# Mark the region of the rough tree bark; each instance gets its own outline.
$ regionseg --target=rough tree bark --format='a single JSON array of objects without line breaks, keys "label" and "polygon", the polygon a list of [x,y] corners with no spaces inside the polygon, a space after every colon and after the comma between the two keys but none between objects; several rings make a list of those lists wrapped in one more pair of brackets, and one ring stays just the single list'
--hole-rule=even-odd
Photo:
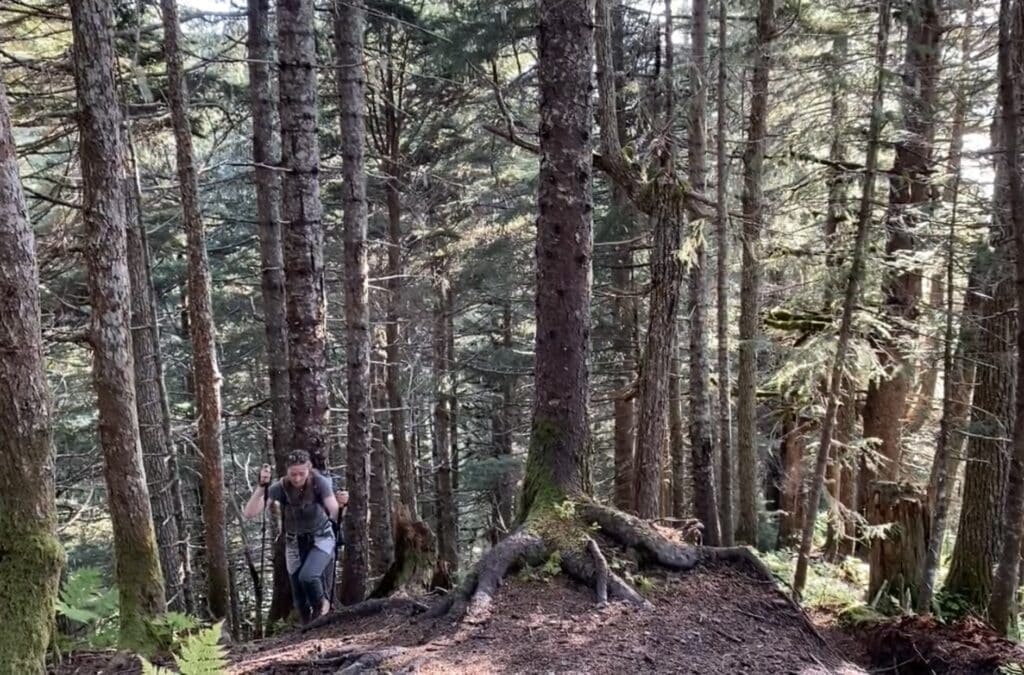
[{"label": "rough tree bark", "polygon": [[97,396],[100,441],[104,457],[104,471],[113,528],[116,578],[119,592],[120,642],[128,648],[145,648],[150,640],[146,622],[165,611],[164,588],[140,446],[130,332],[130,287],[127,259],[125,203],[123,189],[126,168],[114,74],[113,21],[110,4],[97,0],[74,0],[71,4],[75,75],[81,143],[79,148],[83,179],[83,212],[85,228],[85,247],[92,313],[90,339],[94,352],[93,375]]},{"label": "rough tree bark", "polygon": [[270,23],[270,0],[249,0],[249,38],[247,44],[249,59],[249,97],[253,120],[253,148],[254,182],[256,190],[256,217],[259,227],[260,261],[260,288],[263,300],[263,324],[266,343],[267,373],[270,385],[270,430],[274,462],[279,472],[283,472],[291,440],[291,408],[288,375],[288,314],[285,305],[285,256],[282,246],[281,219],[281,178],[276,168],[281,162],[281,140],[278,125],[278,109],[271,67],[275,54]]},{"label": "rough tree bark", "polygon": [[[638,388],[639,407],[635,456],[633,489],[636,513],[645,519],[660,516],[660,498],[662,471],[662,453],[666,443],[668,403],[668,383],[683,270],[678,254],[681,244],[682,211],[671,197],[671,186],[675,184],[675,144],[670,122],[674,116],[672,26],[670,2],[666,0],[665,10],[664,115],[665,150],[661,159],[660,173],[656,181],[667,197],[660,200],[652,219],[654,233],[650,261],[650,295],[647,331]],[[705,522],[705,538],[710,543],[718,541],[717,507],[715,505],[713,522]],[[712,474],[710,484],[712,503],[714,491]]]},{"label": "rough tree bark", "polygon": [[53,626],[53,616],[64,555],[56,536],[55,485],[55,453],[52,440],[50,396],[46,379],[40,319],[40,289],[34,235],[29,221],[18,169],[18,161],[4,85],[0,79],[0,543],[0,620],[5,629],[0,634],[0,662],[9,673],[45,673],[45,659]]},{"label": "rough tree bark", "polygon": [[751,84],[751,98],[746,149],[743,156],[744,171],[742,205],[744,220],[742,236],[742,259],[739,360],[737,414],[737,453],[739,504],[736,527],[736,541],[755,545],[758,531],[758,456],[756,442],[757,345],[759,329],[758,311],[760,288],[760,240],[765,218],[763,192],[763,165],[767,142],[768,93],[771,58],[771,42],[774,32],[775,0],[759,0],[759,7],[755,48],[756,55]]},{"label": "rough tree bark", "polygon": [[853,314],[858,298],[865,265],[865,254],[873,205],[879,149],[879,137],[882,123],[885,82],[885,66],[888,49],[890,18],[890,0],[879,0],[879,29],[876,44],[876,79],[872,102],[863,190],[859,209],[857,231],[852,260],[845,290],[838,341],[829,379],[825,413],[821,421],[820,436],[810,488],[805,502],[801,538],[793,585],[794,593],[799,596],[804,588],[812,545],[817,506],[820,502],[828,460],[832,445],[833,427],[836,421],[844,379],[843,374],[847,352],[852,334]]},{"label": "rough tree bark", "polygon": [[783,513],[779,516],[778,547],[789,546],[797,542],[803,519],[803,497],[805,480],[803,462],[807,444],[804,428],[799,417],[792,413],[788,413],[782,424],[782,437],[780,444],[781,481],[779,510]]},{"label": "rough tree bark", "polygon": [[[1021,90],[1024,83],[1024,7],[1020,1],[1001,0],[1000,7],[998,66],[999,106],[1002,114],[1001,133],[1006,175],[1006,217],[1014,241],[1017,314],[1024,312],[1024,187],[1021,176],[1019,135]],[[1024,396],[1016,396],[1007,493],[1002,521],[1003,539],[994,575],[988,613],[992,625],[1005,636],[1016,623],[1016,598],[1019,585],[1018,573],[1024,526]],[[1024,392],[1024,358],[1018,357],[1016,367],[1016,392]],[[1024,352],[1024,322],[1018,319],[1016,330],[1018,356]]]},{"label": "rough tree bark", "polygon": [[[953,443],[954,403],[953,394],[956,386],[950,377],[953,373],[954,330],[953,326],[956,219],[958,202],[954,191],[949,227],[944,288],[948,289],[945,300],[945,312],[942,367],[945,374],[943,385],[942,412],[938,441],[933,460],[934,499],[926,499],[926,512],[930,514],[930,521],[926,553],[921,574],[923,583],[916,608],[920,612],[930,610],[935,584],[935,579],[944,538],[952,480],[948,468]],[[960,178],[957,173],[952,180],[958,185]]]},{"label": "rough tree bark", "polygon": [[[711,417],[711,409],[707,336],[708,300],[707,288],[708,260],[704,234],[705,219],[691,219],[691,237],[697,241],[689,274],[689,377],[690,443],[693,456],[701,459],[698,463],[714,463],[713,423]],[[708,13],[707,0],[694,0],[692,4],[691,47],[691,92],[688,121],[688,143],[689,181],[694,189],[704,193],[707,187],[706,135],[707,77],[709,72],[707,51],[708,35]],[[723,534],[718,526],[705,529],[705,539],[710,545],[723,544],[731,545],[731,522],[724,529]],[[722,472],[728,475],[732,472],[723,464]],[[718,537],[708,537],[709,531]]]},{"label": "rough tree bark", "polygon": [[150,491],[150,499],[169,608],[184,611],[191,606],[190,585],[186,583],[187,546],[181,546],[182,540],[176,515],[182,511],[175,508],[175,499],[180,497],[180,489],[175,489],[178,478],[176,450],[170,436],[170,419],[165,415],[166,405],[159,341],[159,324],[154,304],[148,248],[141,208],[141,197],[136,170],[132,163],[124,187],[126,218],[127,257],[131,290],[131,329],[137,410],[144,467]]},{"label": "rough tree bark", "polygon": [[[895,161],[890,177],[889,207],[886,216],[886,260],[897,270],[888,272],[883,283],[884,311],[894,324],[894,337],[878,347],[878,355],[887,375],[870,383],[864,408],[864,437],[880,439],[879,451],[883,460],[878,476],[892,482],[900,477],[903,426],[913,366],[903,342],[906,338],[905,324],[917,320],[921,290],[920,269],[905,269],[907,264],[899,259],[918,248],[916,232],[920,211],[932,198],[929,174],[932,164],[932,150],[935,126],[934,111],[940,59],[939,43],[941,30],[937,0],[916,0],[903,12],[907,25],[907,42],[903,73],[902,101],[903,129],[895,146]],[[868,466],[861,481],[866,486],[876,473]]]},{"label": "rough tree bark", "polygon": [[382,167],[386,178],[384,186],[387,215],[387,298],[385,324],[387,335],[387,383],[391,422],[392,448],[394,452],[400,502],[407,508],[413,519],[418,518],[415,463],[409,447],[406,412],[401,379],[403,337],[400,322],[405,272],[403,256],[401,185],[405,169],[402,156],[401,142],[406,113],[401,104],[406,81],[405,70],[395,67],[396,61],[400,63],[408,41],[402,38],[396,46],[393,25],[389,24],[384,27],[383,52],[389,56],[383,67],[384,73],[379,86],[373,91],[375,104],[371,111],[375,126],[380,132],[372,135],[376,151],[383,160]]},{"label": "rough tree bark", "polygon": [[[270,16],[270,0],[248,0],[248,69],[250,81],[250,102],[253,120],[253,146],[254,180],[261,262],[261,284],[271,409],[271,439],[276,475],[283,475],[291,441],[291,421],[286,296],[280,213],[280,179],[278,169],[281,155],[277,110],[277,94],[272,73],[275,54]],[[268,622],[284,619],[291,610],[291,591],[284,559],[283,540],[274,542],[273,571],[273,596]]]},{"label": "rough tree bark", "polygon": [[663,512],[674,518],[683,518],[686,514],[686,448],[683,427],[682,397],[680,392],[681,368],[678,346],[673,345],[668,388],[668,420],[669,430],[668,434],[670,469],[669,474],[671,478],[670,495],[663,505]]},{"label": "rough tree bark", "polygon": [[[345,524],[345,546],[341,600],[347,604],[359,602],[365,596],[370,554],[368,532],[369,502],[368,487],[370,452],[370,346],[368,297],[367,216],[365,156],[365,96],[363,38],[366,4],[361,0],[339,0],[334,3],[334,33],[337,63],[337,83],[343,159],[344,195],[344,251],[346,266],[345,298],[347,347],[348,413],[346,483],[349,493],[349,504]],[[312,15],[308,29],[312,30]]]},{"label": "rough tree bark", "polygon": [[435,265],[433,282],[436,300],[433,335],[435,391],[434,422],[434,459],[437,501],[437,541],[439,562],[444,566],[443,573],[444,578],[454,577],[458,567],[457,515],[452,486],[450,418],[451,414],[451,355],[448,350],[449,342],[447,331],[449,325],[448,316],[453,310],[452,292],[445,261],[441,260]]},{"label": "rough tree bark", "polygon": [[[612,282],[615,295],[614,310],[617,328],[612,339],[612,347],[616,353],[618,376],[615,381],[616,395],[613,405],[614,431],[614,504],[622,510],[633,510],[633,459],[635,440],[635,402],[638,307],[633,272],[633,256],[631,239],[634,234],[636,213],[625,191],[619,185],[612,185],[612,199],[613,239],[622,242],[611,254]],[[615,105],[611,107],[612,118],[600,120],[602,125],[610,124],[609,134],[614,133],[619,144],[627,142],[627,131],[625,121],[625,98],[615,78],[624,69],[624,47],[623,6],[621,0],[615,0],[607,11],[603,13],[604,3],[597,13],[596,22],[609,21],[608,32],[612,39],[609,50],[600,45],[597,50],[598,78],[604,78],[615,93]]]},{"label": "rough tree bark", "polygon": [[261,286],[270,392],[273,454],[279,472],[283,471],[291,436],[287,318],[285,298],[285,280],[280,217],[280,182],[278,168],[281,154],[274,83],[271,66],[275,55],[269,15],[271,0],[248,0],[248,67],[250,82],[250,102],[253,120],[253,148],[254,178],[261,261]]},{"label": "rough tree bark", "polygon": [[[958,348],[957,370],[953,378],[961,393],[954,395],[961,425],[971,416],[966,430],[960,430],[953,439],[962,446],[966,432],[966,456],[959,523],[944,587],[946,593],[958,596],[971,609],[983,613],[990,598],[993,570],[997,561],[1009,459],[1008,441],[1013,419],[1013,401],[1015,395],[1013,337],[1016,323],[1013,314],[1013,291],[1005,219],[1005,180],[1004,162],[997,162],[994,201],[997,226],[992,233],[995,255],[983,249],[975,255],[966,292]],[[959,454],[954,446],[951,454]]]},{"label": "rough tree bark", "polygon": [[536,304],[535,397],[530,444],[520,510],[524,516],[565,499],[583,496],[584,465],[590,439],[588,422],[590,310],[592,272],[593,220],[590,77],[594,61],[594,46],[592,18],[593,0],[539,0],[538,73],[540,92],[540,164],[536,258]]},{"label": "rough tree bark", "polygon": [[372,409],[373,413],[371,423],[371,439],[370,522],[370,536],[372,555],[372,569],[375,576],[383,576],[392,565],[395,557],[394,534],[392,530],[392,504],[384,426],[387,404],[386,377],[385,371],[386,355],[382,338],[379,344],[375,344],[372,354],[370,385]]},{"label": "rough tree bark", "polygon": [[208,584],[207,599],[211,613],[218,620],[230,615],[229,578],[226,532],[226,514],[221,432],[221,379],[216,356],[216,336],[211,297],[211,282],[190,126],[188,118],[188,97],[181,51],[181,33],[176,0],[160,0],[164,32],[164,55],[167,66],[169,98],[176,145],[176,157],[183,222],[187,242],[189,311],[189,321],[197,414],[197,437],[201,465],[203,508],[202,514]]},{"label": "rough tree bark", "polygon": [[315,45],[314,5],[313,0],[279,0],[277,21],[278,31],[279,87],[283,176],[282,215],[287,226],[283,232],[292,428],[292,446],[310,452],[315,468],[323,470],[327,465],[329,451],[326,430],[328,407],[326,381],[326,308],[323,253],[324,239],[319,182],[319,145],[317,131],[318,116],[316,86],[317,60]]},{"label": "rough tree bark", "polygon": [[[837,410],[836,429],[836,447],[830,450],[826,481],[830,496],[830,513],[825,548],[827,556],[836,559],[847,540],[846,521],[842,512],[843,504],[841,497],[845,486],[843,481],[852,477],[848,468],[852,461],[846,446],[852,439],[852,409],[855,405],[855,391],[851,391],[854,383],[847,381],[842,384],[843,398]],[[824,225],[826,248],[826,263],[832,273],[825,291],[825,311],[832,314],[834,299],[842,290],[842,280],[836,270],[844,257],[837,252],[842,236],[841,227],[848,221],[847,186],[850,180],[849,173],[837,167],[829,174],[828,209]],[[846,147],[845,140],[848,108],[847,104],[848,84],[844,69],[847,65],[848,35],[837,35],[833,40],[828,62],[830,69],[830,106],[829,127],[833,129],[828,158],[838,167],[846,160]]]},{"label": "rough tree bark", "polygon": [[728,171],[729,159],[726,142],[727,130],[727,66],[725,57],[727,41],[727,22],[726,0],[719,0],[718,42],[719,48],[716,105],[717,111],[716,130],[716,232],[717,254],[716,284],[717,296],[717,348],[719,464],[721,468],[720,516],[723,546],[730,546],[734,540],[735,520],[733,514],[733,477],[734,473],[730,358],[728,284],[730,252],[728,209]]},{"label": "rough tree bark", "polygon": [[[511,371],[500,375],[500,393],[495,399],[494,408],[492,412],[492,436],[496,457],[503,462],[500,475],[496,481],[492,496],[492,545],[505,536],[511,529],[514,523],[514,493],[516,478],[511,463],[513,452],[513,431],[517,414],[515,395],[517,376]],[[510,356],[513,348],[512,321],[512,301],[506,297],[503,304],[501,321],[499,326],[502,336],[501,346],[506,356]]]}]

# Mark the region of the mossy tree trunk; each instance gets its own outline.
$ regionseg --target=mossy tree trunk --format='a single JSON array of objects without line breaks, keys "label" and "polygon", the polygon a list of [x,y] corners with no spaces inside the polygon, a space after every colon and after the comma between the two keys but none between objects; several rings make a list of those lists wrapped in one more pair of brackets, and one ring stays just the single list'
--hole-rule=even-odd
[{"label": "mossy tree trunk", "polygon": [[147,620],[165,612],[165,595],[140,444],[136,406],[130,328],[130,286],[127,259],[126,224],[124,191],[125,159],[119,104],[116,97],[111,5],[100,0],[75,0],[71,5],[82,173],[86,257],[92,310],[91,341],[94,352],[93,376],[97,395],[100,440],[114,536],[115,570],[119,592],[120,639],[125,648],[148,649]]},{"label": "mossy tree trunk", "polygon": [[211,613],[216,620],[230,617],[229,568],[227,552],[226,510],[221,428],[221,377],[217,361],[216,334],[212,305],[211,277],[199,197],[198,178],[193,149],[192,135],[188,115],[188,97],[181,46],[181,31],[176,0],[160,0],[164,32],[164,56],[167,64],[168,88],[176,149],[176,159],[183,224],[187,242],[189,309],[189,321],[197,414],[197,437],[203,485],[203,529],[207,567],[207,599]]},{"label": "mossy tree trunk", "polygon": [[520,511],[524,516],[584,493],[585,462],[590,438],[588,421],[591,277],[593,225],[591,122],[592,114],[590,79],[594,61],[593,0],[539,0],[538,71],[540,94],[540,165],[536,254],[536,307],[535,396],[530,445]]},{"label": "mossy tree trunk", "polygon": [[926,554],[930,524],[925,497],[909,485],[887,482],[875,482],[867,507],[869,523],[889,526],[885,534],[872,540],[869,559],[870,569],[867,601],[871,602],[880,596],[882,605],[886,605],[889,598],[894,598],[897,605],[909,608],[915,607],[923,585],[923,565]]},{"label": "mossy tree trunk", "polygon": [[45,672],[44,661],[52,630],[54,607],[64,555],[55,535],[56,521],[54,486],[55,456],[52,439],[50,396],[46,380],[40,320],[40,290],[35,243],[20,182],[17,157],[4,85],[0,80],[0,626],[0,671],[30,675]]}]

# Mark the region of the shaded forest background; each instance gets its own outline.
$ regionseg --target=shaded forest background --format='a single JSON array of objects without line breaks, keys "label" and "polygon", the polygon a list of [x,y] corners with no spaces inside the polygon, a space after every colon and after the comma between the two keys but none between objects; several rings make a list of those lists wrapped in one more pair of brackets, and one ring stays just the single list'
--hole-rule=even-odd
[{"label": "shaded forest background", "polygon": [[[1012,169],[1000,113],[998,73],[1021,79],[1021,3],[989,0],[642,2],[598,1],[591,348],[585,485],[597,500],[680,529],[709,545],[752,545],[788,579],[806,521],[815,582],[841,577],[876,610],[922,609],[988,615],[1003,544],[1020,546],[1018,528],[1002,526],[1021,477],[1011,470],[1017,360],[1011,200]],[[396,562],[394,542],[421,520],[429,526],[432,584],[457,582],[519,523],[534,400],[538,113],[537,17],[534,2],[366,2],[364,48],[368,354],[353,352],[346,298],[359,267],[345,250],[351,179],[345,121],[360,114],[345,93],[346,14],[333,3],[117,1],[97,16],[109,18],[122,129],[138,433],[167,607],[183,614],[226,618],[237,638],[255,637],[287,614],[288,600],[270,532],[240,517],[261,463],[282,464],[292,446],[310,449],[320,467],[342,476],[367,511],[350,511],[348,529],[366,538],[366,570],[345,562],[346,601],[362,599]],[[0,55],[27,214],[36,236],[42,335],[52,407],[57,534],[67,556],[59,629],[104,644],[115,640],[113,548],[119,526],[104,465],[94,384],[89,263],[96,252],[83,219],[83,159],[69,8],[61,1],[9,0],[0,4]],[[361,474],[348,463],[353,369],[367,369],[369,469]],[[671,174],[669,192],[631,194],[615,176],[614,149],[649,188]],[[843,341],[844,294],[854,266],[859,283]],[[678,218],[660,218],[648,204],[688,202]],[[831,447],[820,457],[821,421],[832,417]],[[310,56],[320,65],[288,68],[282,54]],[[316,183],[323,219],[303,209]],[[277,213],[310,215],[301,227]]]}]

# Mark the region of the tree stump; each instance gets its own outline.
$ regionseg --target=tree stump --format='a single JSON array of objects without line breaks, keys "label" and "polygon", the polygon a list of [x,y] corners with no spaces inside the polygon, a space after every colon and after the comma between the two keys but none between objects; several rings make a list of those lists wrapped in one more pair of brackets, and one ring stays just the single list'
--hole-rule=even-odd
[{"label": "tree stump", "polygon": [[877,481],[872,484],[871,495],[866,506],[868,521],[872,527],[889,526],[884,533],[872,532],[869,557],[870,571],[868,598],[869,603],[879,597],[879,606],[884,607],[893,597],[899,606],[913,607],[923,582],[922,567],[928,545],[929,519],[926,496],[911,484]]}]

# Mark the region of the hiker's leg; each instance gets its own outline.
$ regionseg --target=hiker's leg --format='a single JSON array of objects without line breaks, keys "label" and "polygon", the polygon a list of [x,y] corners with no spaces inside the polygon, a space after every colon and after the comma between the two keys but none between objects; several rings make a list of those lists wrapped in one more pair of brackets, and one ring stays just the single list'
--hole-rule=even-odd
[{"label": "hiker's leg", "polygon": [[309,619],[310,609],[310,603],[306,596],[305,589],[298,579],[302,564],[301,554],[297,544],[293,545],[289,543],[286,547],[286,567],[288,572],[294,608],[296,609],[300,622],[304,623]]},{"label": "hiker's leg", "polygon": [[313,548],[307,555],[302,566],[299,571],[298,578],[299,583],[304,587],[305,597],[314,614],[322,611],[323,602],[326,598],[323,577],[324,571],[333,560],[333,556],[317,548]]}]

